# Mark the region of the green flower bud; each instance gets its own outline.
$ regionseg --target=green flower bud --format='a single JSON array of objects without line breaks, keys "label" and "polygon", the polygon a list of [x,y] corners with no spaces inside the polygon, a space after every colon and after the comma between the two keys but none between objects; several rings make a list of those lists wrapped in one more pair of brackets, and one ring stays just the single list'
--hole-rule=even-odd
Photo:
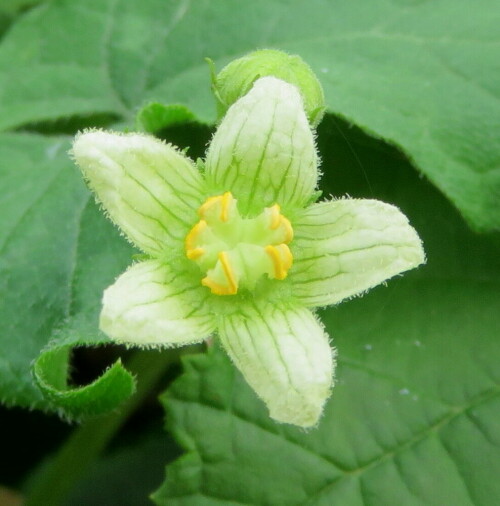
[{"label": "green flower bud", "polygon": [[240,98],[249,92],[253,84],[258,78],[266,76],[273,76],[294,85],[299,89],[304,103],[304,107],[310,124],[314,129],[320,123],[325,111],[325,103],[323,90],[319,81],[309,66],[298,55],[290,55],[282,51],[270,49],[266,49],[253,52],[228,64],[217,76],[213,72],[212,83],[212,88],[216,98],[219,118],[224,116],[228,108]]}]

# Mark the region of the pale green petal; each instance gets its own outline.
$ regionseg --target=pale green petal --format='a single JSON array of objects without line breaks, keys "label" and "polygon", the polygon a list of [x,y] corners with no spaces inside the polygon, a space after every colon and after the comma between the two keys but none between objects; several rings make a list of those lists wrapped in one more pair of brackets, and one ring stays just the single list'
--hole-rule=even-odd
[{"label": "pale green petal", "polygon": [[111,133],[96,130],[82,133],[76,137],[72,151],[75,160],[80,167],[89,185],[111,218],[136,245],[146,252],[156,256],[172,248],[182,248],[182,242],[186,234],[196,221],[196,211],[203,200],[203,180],[193,163],[174,147],[148,135]]},{"label": "pale green petal", "polygon": [[316,151],[313,135],[304,111],[301,97],[296,87],[273,77],[265,77],[256,81],[250,92],[233,104],[222,121],[213,138],[207,154],[206,167],[207,179],[216,192],[230,191],[237,200],[241,213],[258,212],[264,207],[279,203],[286,210],[292,207],[302,206],[307,203],[317,183],[318,176]]},{"label": "pale green petal", "polygon": [[380,283],[400,273],[416,267],[426,261],[421,241],[416,232],[409,224],[405,215],[397,207],[374,200],[361,200],[349,199],[315,204],[308,208],[293,224],[295,235],[293,243],[294,265],[290,272],[294,295],[308,306],[322,306],[337,303],[346,298],[359,294]]},{"label": "pale green petal", "polygon": [[225,317],[219,328],[221,342],[234,362],[250,385],[267,405],[271,417],[278,421],[305,427],[313,426],[317,423],[322,412],[325,401],[329,397],[333,381],[334,358],[335,354],[321,325],[310,311],[304,307],[292,308],[280,308],[270,304],[260,306],[243,306],[241,313]]},{"label": "pale green petal", "polygon": [[115,341],[147,346],[152,345],[181,345],[200,341],[209,336],[215,329],[214,318],[209,312],[206,302],[207,292],[199,283],[191,283],[182,273],[154,260],[149,260],[134,265],[118,278],[114,284],[104,291],[103,306],[100,319],[100,329]]}]

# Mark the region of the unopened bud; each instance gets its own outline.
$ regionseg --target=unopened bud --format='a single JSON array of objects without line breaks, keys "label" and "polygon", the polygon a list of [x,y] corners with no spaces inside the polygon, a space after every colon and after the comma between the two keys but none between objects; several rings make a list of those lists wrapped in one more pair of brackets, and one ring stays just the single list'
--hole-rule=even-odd
[{"label": "unopened bud", "polygon": [[296,86],[302,95],[305,111],[311,126],[315,128],[320,123],[325,111],[325,103],[323,90],[319,81],[309,66],[298,55],[291,55],[279,50],[266,49],[253,52],[243,57],[233,61],[223,68],[219,74],[214,74],[212,87],[216,98],[219,117],[222,117],[233,103],[250,91],[254,82],[260,77],[273,76]]}]

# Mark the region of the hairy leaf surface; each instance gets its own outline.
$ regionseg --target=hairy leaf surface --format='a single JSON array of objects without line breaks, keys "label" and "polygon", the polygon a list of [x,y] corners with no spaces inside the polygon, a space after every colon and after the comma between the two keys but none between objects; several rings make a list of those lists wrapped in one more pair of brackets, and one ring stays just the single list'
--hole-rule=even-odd
[{"label": "hairy leaf surface", "polygon": [[[131,395],[135,383],[130,375],[118,362],[93,384],[72,389],[69,362],[72,347],[82,345],[99,345],[110,341],[97,330],[102,290],[129,264],[133,250],[119,237],[116,229],[106,221],[90,197],[79,173],[67,155],[68,139],[19,134],[2,134],[0,138],[1,209],[0,223],[0,343],[2,350],[0,357],[0,398],[4,403],[52,410],[61,409],[67,416],[74,417],[108,411]],[[35,359],[34,376],[45,397],[33,382],[30,366]]]},{"label": "hairy leaf surface", "polygon": [[500,143],[498,135],[500,112],[500,68],[498,62],[500,3],[494,0],[457,0],[364,2],[360,0],[313,1],[271,0],[209,2],[205,1],[121,0],[57,0],[32,11],[11,29],[0,49],[0,128],[6,129],[39,122],[100,113],[116,115],[131,124],[137,108],[151,101],[186,105],[203,121],[214,121],[215,110],[209,87],[209,69],[203,58],[211,57],[219,67],[256,48],[272,47],[300,54],[314,69],[324,85],[328,108],[368,131],[402,148],[416,166],[455,204],[470,223],[479,230],[500,229]]}]

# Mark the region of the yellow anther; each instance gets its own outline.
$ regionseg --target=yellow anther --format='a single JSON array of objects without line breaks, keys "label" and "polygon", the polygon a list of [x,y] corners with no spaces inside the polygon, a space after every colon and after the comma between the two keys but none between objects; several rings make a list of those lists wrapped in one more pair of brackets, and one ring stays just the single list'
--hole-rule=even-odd
[{"label": "yellow anther", "polygon": [[225,222],[228,220],[229,216],[229,207],[232,201],[232,196],[231,192],[227,192],[222,195],[221,212],[220,217],[221,221]]},{"label": "yellow anther", "polygon": [[213,280],[207,276],[201,280],[201,284],[209,288],[213,294],[220,295],[232,295],[235,294],[231,292],[228,286],[222,285],[217,283]]},{"label": "yellow anther", "polygon": [[281,222],[280,206],[278,204],[274,204],[273,206],[269,208],[269,209],[271,213],[271,220],[270,227],[273,231],[274,230],[278,228]]},{"label": "yellow anther", "polygon": [[216,205],[220,205],[220,212],[219,219],[224,222],[228,221],[231,208],[230,207],[233,200],[234,200],[231,192],[226,192],[222,195],[208,198],[204,204],[199,208],[198,213],[200,217],[205,218],[208,211],[215,207]]},{"label": "yellow anther", "polygon": [[276,230],[281,227],[285,234],[285,236],[281,242],[288,243],[293,239],[293,230],[291,225],[288,219],[283,216],[280,212],[280,207],[278,204],[274,204],[272,207],[268,208],[270,215],[270,226],[269,224],[271,230]]},{"label": "yellow anther", "polygon": [[281,244],[277,246],[268,245],[265,249],[266,252],[270,257],[273,263],[274,269],[274,274],[276,279],[281,280],[286,279],[287,273],[293,262],[293,257],[288,247],[284,244]]},{"label": "yellow anther", "polygon": [[219,284],[215,281],[208,276],[207,276],[201,280],[201,284],[210,288],[211,292],[217,295],[233,295],[237,293],[238,289],[238,285],[233,272],[227,252],[223,251],[218,254],[218,258],[228,285]]},{"label": "yellow anther", "polygon": [[231,294],[237,293],[238,287],[229,259],[227,252],[223,251],[219,253],[218,258],[221,263],[223,270],[231,290]]},{"label": "yellow anther", "polygon": [[203,231],[207,229],[207,224],[205,220],[200,220],[191,230],[186,237],[185,242],[185,248],[186,252],[196,249],[196,241],[198,237]]},{"label": "yellow anther", "polygon": [[205,203],[199,208],[198,213],[201,218],[205,217],[206,212],[215,205],[222,200],[223,196],[214,196],[216,197],[211,197],[207,199]]},{"label": "yellow anther", "polygon": [[282,215],[280,215],[281,221],[280,221],[283,226],[285,229],[285,237],[283,241],[284,243],[288,243],[292,241],[293,237],[293,229],[290,222],[287,218]]},{"label": "yellow anther", "polygon": [[202,256],[204,253],[204,249],[199,247],[191,249],[187,249],[186,254],[187,258],[191,260],[195,260]]},{"label": "yellow anther", "polygon": [[285,280],[293,262],[292,254],[287,245],[293,238],[293,230],[290,221],[282,215],[280,205],[276,203],[264,209],[258,216],[252,217],[241,216],[237,207],[237,201],[229,191],[222,194],[208,198],[198,211],[200,219],[189,232],[185,239],[185,253],[188,259],[196,262],[205,275],[201,280],[201,284],[209,289],[214,295],[235,295],[241,290],[254,290],[260,277],[265,275],[276,280]]}]

